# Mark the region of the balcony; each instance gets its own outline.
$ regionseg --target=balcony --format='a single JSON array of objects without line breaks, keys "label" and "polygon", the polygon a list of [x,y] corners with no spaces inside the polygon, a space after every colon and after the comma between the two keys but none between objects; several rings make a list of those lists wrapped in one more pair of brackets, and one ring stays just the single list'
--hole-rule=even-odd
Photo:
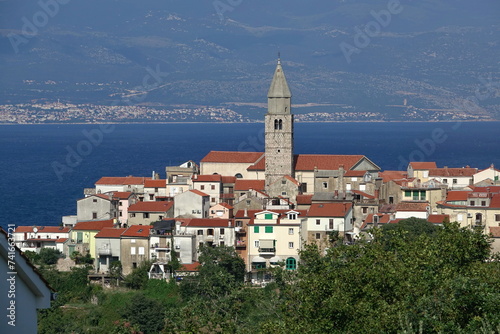
[{"label": "balcony", "polygon": [[236,234],[246,234],[246,228],[244,227],[238,226],[234,228],[236,229],[235,230]]},{"label": "balcony", "polygon": [[236,243],[236,247],[237,249],[246,248],[246,241],[241,240],[237,240]]},{"label": "balcony", "polygon": [[262,255],[274,255],[276,251],[277,250],[273,247],[274,248],[259,248],[259,253]]},{"label": "balcony", "polygon": [[112,252],[110,248],[99,248],[98,251],[98,255],[105,255],[109,256],[112,255]]}]

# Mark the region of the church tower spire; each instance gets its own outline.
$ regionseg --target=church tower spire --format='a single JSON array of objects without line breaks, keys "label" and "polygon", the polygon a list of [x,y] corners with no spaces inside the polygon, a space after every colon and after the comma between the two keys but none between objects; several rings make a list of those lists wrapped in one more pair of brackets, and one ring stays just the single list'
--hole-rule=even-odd
[{"label": "church tower spire", "polygon": [[265,117],[265,157],[266,161],[265,172],[265,181],[266,191],[271,197],[280,196],[281,193],[273,194],[275,187],[271,190],[271,185],[278,180],[287,175],[293,177],[294,172],[293,167],[293,115],[291,112],[291,94],[281,63],[279,55],[277,64],[271,84],[268,93],[268,111]]}]

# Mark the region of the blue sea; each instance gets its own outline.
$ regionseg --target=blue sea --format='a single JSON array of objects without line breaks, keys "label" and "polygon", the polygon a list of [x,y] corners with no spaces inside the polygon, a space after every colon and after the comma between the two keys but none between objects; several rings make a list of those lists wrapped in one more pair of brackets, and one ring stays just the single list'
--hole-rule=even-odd
[{"label": "blue sea", "polygon": [[[198,124],[145,124],[91,125],[0,125],[0,167],[2,174],[0,185],[0,226],[5,228],[7,224],[26,225],[58,225],[63,215],[76,214],[76,200],[83,197],[83,189],[90,187],[102,176],[151,176],[153,171],[158,172],[164,179],[166,166],[180,164],[188,160],[200,161],[210,150],[245,151],[264,151],[263,124]],[[405,169],[408,161],[436,161],[439,167],[460,167],[468,165],[472,167],[485,168],[493,164],[500,167],[499,122],[426,123],[393,123],[372,122],[368,123],[296,123],[294,139],[295,153],[337,154],[364,154],[384,170]]]}]

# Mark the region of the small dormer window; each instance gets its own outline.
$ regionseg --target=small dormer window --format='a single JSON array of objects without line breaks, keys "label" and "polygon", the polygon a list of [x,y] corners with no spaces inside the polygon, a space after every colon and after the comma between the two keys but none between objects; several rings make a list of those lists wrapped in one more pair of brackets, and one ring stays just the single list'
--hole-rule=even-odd
[{"label": "small dormer window", "polygon": [[297,214],[295,213],[289,213],[288,215],[288,219],[293,220],[297,219]]}]

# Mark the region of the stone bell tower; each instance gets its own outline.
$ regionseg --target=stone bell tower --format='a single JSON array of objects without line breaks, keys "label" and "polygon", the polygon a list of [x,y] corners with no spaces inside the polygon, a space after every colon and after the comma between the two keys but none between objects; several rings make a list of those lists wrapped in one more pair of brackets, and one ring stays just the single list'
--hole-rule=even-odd
[{"label": "stone bell tower", "polygon": [[[268,191],[270,185],[285,175],[294,176],[293,163],[293,115],[291,112],[291,94],[281,64],[279,57],[277,64],[268,94],[268,111],[265,117],[265,181],[266,191]],[[268,194],[272,196],[277,194]]]}]

